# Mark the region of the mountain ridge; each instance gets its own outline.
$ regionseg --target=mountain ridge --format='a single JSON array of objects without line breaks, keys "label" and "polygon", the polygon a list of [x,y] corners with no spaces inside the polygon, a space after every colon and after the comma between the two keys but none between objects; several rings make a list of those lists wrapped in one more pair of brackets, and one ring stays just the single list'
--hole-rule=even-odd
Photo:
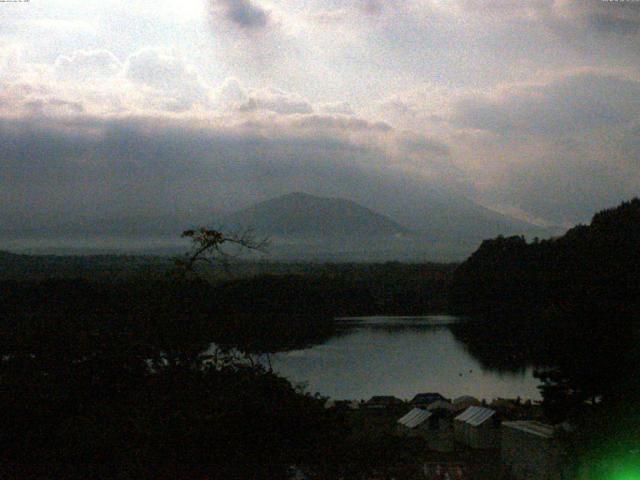
[{"label": "mountain ridge", "polygon": [[337,197],[323,197],[297,191],[259,202],[223,217],[223,228],[251,228],[260,233],[289,237],[316,237],[331,236],[335,237],[358,236],[384,236],[410,234],[410,230],[389,217],[351,200]]}]

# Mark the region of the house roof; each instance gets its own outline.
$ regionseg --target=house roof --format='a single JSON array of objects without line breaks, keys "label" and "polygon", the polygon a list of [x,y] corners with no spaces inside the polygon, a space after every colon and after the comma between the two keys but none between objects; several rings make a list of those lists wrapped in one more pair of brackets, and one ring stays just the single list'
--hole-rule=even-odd
[{"label": "house roof", "polygon": [[408,413],[399,419],[397,422],[409,428],[415,428],[421,424],[434,414],[430,411],[417,408],[414,408]]},{"label": "house roof", "polygon": [[439,400],[444,400],[444,397],[440,393],[432,392],[426,393],[420,393],[416,395],[411,401],[412,404],[429,404]]},{"label": "house roof", "polygon": [[496,412],[495,411],[487,408],[475,406],[471,406],[462,413],[454,419],[468,424],[472,426],[479,426],[490,418],[494,416]]},{"label": "house roof", "polygon": [[462,396],[458,397],[453,400],[453,404],[456,405],[466,403],[475,403],[479,405],[480,405],[481,401],[476,398],[471,396],[465,395],[467,396]]},{"label": "house roof", "polygon": [[502,424],[504,427],[516,429],[527,433],[533,435],[545,438],[553,438],[555,430],[553,426],[539,422],[535,421],[513,421],[511,422],[505,422]]},{"label": "house roof", "polygon": [[443,400],[437,400],[437,401],[430,403],[427,408],[432,411],[435,410],[440,409],[450,411],[455,411],[456,409],[449,401]]},{"label": "house roof", "polygon": [[399,399],[393,396],[374,396],[369,400],[366,402],[369,404],[395,404],[402,403],[402,400]]}]

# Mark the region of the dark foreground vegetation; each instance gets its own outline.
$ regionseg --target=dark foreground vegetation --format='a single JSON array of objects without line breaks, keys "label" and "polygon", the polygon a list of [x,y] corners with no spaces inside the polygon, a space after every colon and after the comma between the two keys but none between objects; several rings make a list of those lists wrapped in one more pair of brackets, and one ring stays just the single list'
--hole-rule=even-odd
[{"label": "dark foreground vegetation", "polygon": [[[173,478],[289,478],[291,467],[298,466],[323,478],[361,478],[369,472],[385,471],[390,464],[415,461],[415,445],[387,434],[364,434],[340,412],[324,409],[322,399],[298,390],[264,366],[264,354],[317,344],[336,334],[332,317],[373,314],[424,314],[452,310],[475,319],[453,327],[455,335],[488,367],[508,369],[534,364],[538,367],[546,413],[551,422],[571,421],[572,460],[605,469],[612,463],[633,461],[640,436],[639,336],[640,270],[640,201],[636,200],[596,215],[590,225],[576,227],[560,238],[529,243],[520,237],[489,239],[459,268],[449,265],[361,264],[276,266],[277,275],[259,270],[228,281],[190,263],[187,271],[170,271],[170,265],[138,260],[129,271],[106,261],[96,270],[76,263],[59,278],[49,278],[35,258],[1,255],[0,296],[0,478]],[[64,265],[58,257],[46,261]],[[251,266],[236,264],[247,273]],[[216,243],[223,239],[209,232]]]},{"label": "dark foreground vegetation", "polygon": [[[0,478],[124,478],[139,479],[288,478],[294,466],[327,478],[356,478],[407,458],[411,451],[407,443],[385,434],[361,436],[341,413],[324,409],[324,400],[297,389],[267,368],[264,354],[320,343],[336,333],[331,320],[335,316],[378,312],[403,313],[443,309],[444,288],[450,265],[294,265],[282,274],[250,276],[225,281],[191,262],[187,271],[159,267],[148,259],[140,259],[123,275],[122,257],[92,258],[93,265],[71,262],[72,270],[61,269],[64,278],[48,278],[41,273],[53,264],[65,264],[59,256],[46,258],[44,268],[37,258],[4,254],[5,280],[0,283],[0,466]],[[84,278],[73,278],[72,271],[80,272]]]},{"label": "dark foreground vegetation", "polygon": [[[634,462],[635,468],[640,469],[638,442],[640,438],[640,255],[640,200],[634,199],[615,208],[597,213],[589,226],[577,226],[559,238],[528,243],[521,237],[500,238],[485,241],[478,250],[456,270],[450,288],[451,307],[456,311],[471,315],[480,320],[458,326],[455,334],[469,345],[471,351],[489,365],[507,366],[522,363],[537,363],[547,417],[556,422],[567,420],[576,425],[573,458],[577,463],[597,465],[604,469],[616,463]],[[592,478],[611,478],[594,473]]]}]

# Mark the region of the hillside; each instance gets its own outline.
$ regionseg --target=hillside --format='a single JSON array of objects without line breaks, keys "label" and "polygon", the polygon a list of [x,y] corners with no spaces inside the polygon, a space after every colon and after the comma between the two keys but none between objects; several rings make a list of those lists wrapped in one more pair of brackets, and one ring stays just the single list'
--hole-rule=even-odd
[{"label": "hillside", "polygon": [[452,304],[455,309],[464,313],[489,315],[504,311],[519,312],[525,310],[539,313],[561,302],[579,305],[589,301],[599,300],[620,311],[628,311],[640,296],[640,253],[640,199],[634,199],[615,208],[602,211],[594,216],[590,225],[579,225],[569,230],[565,235],[558,238],[529,243],[522,237],[501,237],[484,241],[478,250],[457,269],[452,286]]}]

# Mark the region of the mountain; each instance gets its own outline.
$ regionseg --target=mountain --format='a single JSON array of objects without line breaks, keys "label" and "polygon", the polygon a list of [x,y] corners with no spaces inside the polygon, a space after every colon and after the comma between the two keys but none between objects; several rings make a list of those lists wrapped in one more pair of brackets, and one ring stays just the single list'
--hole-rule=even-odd
[{"label": "mountain", "polygon": [[465,245],[467,250],[463,257],[467,256],[479,245],[482,240],[500,235],[525,235],[532,238],[536,236],[543,238],[564,232],[557,229],[545,229],[516,218],[494,211],[475,202],[458,193],[418,184],[410,179],[397,179],[383,184],[368,184],[363,181],[359,190],[351,192],[349,198],[391,218],[414,231],[419,232],[427,239],[434,242]]},{"label": "mountain", "polygon": [[376,191],[364,189],[351,193],[350,199],[296,192],[279,196],[254,204],[223,217],[219,225],[224,232],[249,228],[271,239],[270,255],[278,258],[329,261],[385,261],[392,260],[415,261],[447,261],[464,259],[485,239],[499,235],[523,234],[529,236],[547,237],[551,234],[536,226],[491,210],[462,197],[435,190],[417,189],[413,185],[387,184]]},{"label": "mountain", "polygon": [[299,192],[295,192],[267,200],[228,215],[223,221],[224,228],[250,228],[261,234],[292,238],[345,237],[381,237],[408,234],[409,230],[385,215],[380,214],[353,201],[337,198],[321,197]]},{"label": "mountain", "polygon": [[131,210],[128,215],[78,216],[51,216],[45,213],[14,217],[0,216],[0,249],[43,254],[74,254],[119,253],[174,254],[183,252],[186,246],[178,234],[186,228],[209,226],[230,232],[252,227],[258,235],[271,238],[269,256],[277,260],[350,261],[461,261],[476,249],[484,239],[502,235],[524,235],[531,240],[535,237],[546,238],[562,232],[543,229],[484,207],[458,193],[422,184],[417,180],[404,177],[380,178],[357,174],[357,188],[338,175],[328,182],[314,184],[311,193],[289,193],[290,185],[274,189],[264,188],[261,193],[267,200],[248,205],[247,192],[239,190],[225,202],[204,200],[187,207],[176,207],[162,214],[152,211],[145,214]]}]

